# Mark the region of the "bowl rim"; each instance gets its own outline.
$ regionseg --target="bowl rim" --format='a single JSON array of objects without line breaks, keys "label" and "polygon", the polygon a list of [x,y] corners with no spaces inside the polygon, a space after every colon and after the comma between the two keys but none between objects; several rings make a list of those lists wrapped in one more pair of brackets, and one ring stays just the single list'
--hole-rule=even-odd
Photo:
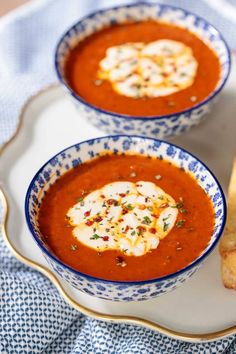
[{"label": "bowl rim", "polygon": [[[105,114],[119,119],[126,119],[145,120],[145,121],[150,120],[158,119],[158,120],[175,117],[179,119],[182,114],[190,113],[206,104],[219,94],[225,85],[228,79],[231,69],[232,62],[231,59],[231,52],[227,43],[220,31],[214,26],[206,20],[200,16],[192,12],[177,6],[167,4],[153,3],[149,3],[142,1],[137,3],[129,3],[125,4],[94,11],[83,17],[78,21],[77,21],[65,31],[63,33],[57,43],[54,53],[54,67],[58,80],[71,96],[87,107],[96,111],[101,114]],[[216,88],[204,99],[198,103],[189,108],[173,113],[165,115],[139,116],[134,116],[130,114],[122,114],[113,112],[96,106],[88,102],[80,96],[74,92],[74,91],[66,81],[64,80],[59,67],[58,57],[59,47],[63,42],[65,37],[82,22],[92,18],[98,14],[102,14],[108,11],[112,10],[116,10],[120,8],[127,8],[143,6],[151,7],[156,5],[164,9],[169,8],[175,10],[175,11],[180,10],[186,15],[191,15],[196,19],[202,21],[208,25],[210,30],[218,35],[220,40],[224,45],[226,50],[228,66],[227,71],[218,88]],[[216,52],[218,59],[219,59],[218,55]]]},{"label": "bowl rim", "polygon": [[[193,268],[203,261],[214,249],[222,234],[226,223],[227,211],[226,200],[221,186],[218,180],[212,171],[198,158],[194,155],[178,145],[159,139],[136,135],[130,135],[120,134],[118,135],[110,135],[88,139],[65,148],[53,156],[36,172],[29,185],[26,193],[24,207],[26,222],[29,230],[34,240],[39,247],[43,254],[45,254],[55,262],[67,270],[75,274],[75,275],[83,277],[90,281],[104,283],[108,283],[116,285],[141,285],[155,283],[160,283],[170,279],[175,278]],[[92,141],[96,142],[96,140],[108,140],[115,138],[120,138],[123,137],[130,139],[148,140],[148,141],[164,143],[168,146],[172,146],[180,150],[189,155],[202,165],[213,178],[220,192],[221,198],[223,202],[223,220],[220,228],[216,235],[215,241],[211,245],[208,250],[204,250],[202,255],[191,263],[177,271],[173,273],[157,278],[139,281],[115,281],[101,278],[89,275],[76,270],[63,262],[55,255],[47,250],[40,242],[32,224],[30,220],[29,205],[30,194],[34,183],[38,176],[43,170],[47,164],[62,153],[76,146],[88,143]]]}]

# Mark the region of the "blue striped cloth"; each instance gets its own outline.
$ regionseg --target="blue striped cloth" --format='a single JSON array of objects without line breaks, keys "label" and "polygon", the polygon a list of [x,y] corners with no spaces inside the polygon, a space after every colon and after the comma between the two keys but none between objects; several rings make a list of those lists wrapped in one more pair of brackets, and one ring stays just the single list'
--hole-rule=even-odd
[{"label": "blue striped cloth", "polygon": [[[225,353],[229,354],[236,353],[236,344],[235,337],[228,338],[217,342],[204,344],[192,344],[176,341],[147,329],[123,324],[113,324],[95,320],[81,314],[72,308],[64,301],[51,283],[44,276],[22,264],[12,256],[0,237],[0,354],[35,353],[50,353],[54,354],[77,353],[95,353],[134,354],[156,353],[160,354]],[[98,8],[107,7],[128,2],[121,0],[68,0],[34,0],[0,20],[0,144],[6,142],[15,131],[19,112],[26,99],[41,88],[55,81],[55,74],[53,68],[53,54],[56,41],[65,29],[77,19]],[[232,49],[236,49],[236,0],[169,0],[168,3],[188,9],[204,17],[222,31]]]}]

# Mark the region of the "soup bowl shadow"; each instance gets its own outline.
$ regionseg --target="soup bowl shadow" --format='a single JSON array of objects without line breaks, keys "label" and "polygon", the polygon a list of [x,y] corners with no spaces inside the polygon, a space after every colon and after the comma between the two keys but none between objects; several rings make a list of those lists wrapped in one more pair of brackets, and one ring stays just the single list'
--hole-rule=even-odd
[{"label": "soup bowl shadow", "polygon": [[[229,49],[221,34],[211,25],[208,22],[194,14],[180,8],[162,4],[158,4],[138,3],[116,7],[104,10],[98,11],[84,18],[69,28],[67,32],[63,34],[57,45],[55,53],[55,67],[57,76],[63,87],[71,98],[81,115],[90,123],[96,127],[109,134],[124,134],[135,135],[135,134],[157,138],[161,138],[178,135],[187,131],[191,127],[199,124],[210,110],[212,105],[216,100],[218,95],[224,86],[230,73],[231,62]],[[85,38],[105,27],[132,21],[144,21],[149,19],[162,21],[179,26],[193,32],[205,42],[208,43],[218,56],[220,62],[221,72],[220,78],[215,88],[208,97],[199,103],[194,105],[188,109],[168,115],[148,116],[136,116],[114,113],[97,107],[89,103],[73,91],[67,80],[65,72],[65,64],[72,49]]]},{"label": "soup bowl shadow", "polygon": [[[164,294],[180,286],[196,272],[215,247],[223,231],[226,218],[226,204],[224,195],[220,185],[216,178],[206,166],[198,159],[183,149],[172,144],[159,140],[137,136],[118,135],[93,139],[76,144],[60,152],[43,165],[33,178],[28,188],[25,200],[25,214],[27,223],[32,236],[38,247],[55,273],[61,278],[77,289],[87,294],[104,299],[116,301],[138,301],[151,299]],[[96,278],[80,272],[63,263],[50,249],[44,236],[41,234],[38,223],[38,215],[43,198],[50,186],[65,173],[70,170],[79,165],[103,154],[105,152],[114,154],[125,153],[132,153],[166,160],[174,164],[194,176],[197,181],[212,201],[214,207],[215,223],[213,232],[210,241],[206,247],[193,262],[177,272],[159,278],[142,281],[128,282],[106,280],[101,278]]]}]

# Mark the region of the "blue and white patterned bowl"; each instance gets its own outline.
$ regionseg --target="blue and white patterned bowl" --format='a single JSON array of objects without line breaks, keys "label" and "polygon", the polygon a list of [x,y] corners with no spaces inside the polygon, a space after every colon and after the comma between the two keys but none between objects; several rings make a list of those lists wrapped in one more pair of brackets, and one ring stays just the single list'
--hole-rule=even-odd
[{"label": "blue and white patterned bowl", "polygon": [[[195,157],[186,151],[172,144],[154,139],[136,136],[119,135],[92,139],[72,146],[60,152],[48,161],[35,175],[28,189],[25,201],[25,211],[27,223],[34,239],[48,262],[56,273],[74,287],[88,294],[105,299],[117,301],[137,301],[150,299],[163,294],[178,287],[194,274],[215,246],[223,231],[226,217],[226,207],[225,198],[221,188],[217,180],[205,165]],[[122,153],[133,152],[138,154],[147,155],[167,160],[184,169],[194,175],[198,182],[210,197],[214,205],[215,219],[215,226],[213,234],[209,243],[205,250],[200,254],[198,258],[185,268],[173,274],[160,278],[147,281],[127,282],[109,281],[102,279],[92,277],[79,272],[64,264],[51,252],[44,239],[40,233],[37,218],[40,206],[45,193],[56,180],[67,171],[95,157],[105,151],[116,153]]]},{"label": "blue and white patterned bowl", "polygon": [[[203,19],[185,10],[168,5],[158,4],[139,3],[139,4],[126,5],[96,12],[84,18],[71,27],[62,37],[57,46],[55,56],[55,66],[58,77],[63,86],[69,94],[81,114],[85,119],[96,127],[109,134],[127,134],[131,135],[136,134],[157,138],[161,138],[180,134],[186,131],[192,126],[197,125],[209,111],[213,103],[225,84],[230,72],[230,52],[226,43],[220,33]],[[160,20],[169,23],[176,24],[193,32],[209,44],[217,54],[220,61],[221,69],[221,74],[220,79],[216,87],[206,99],[190,108],[174,114],[146,117],[134,117],[127,115],[117,114],[98,108],[87,102],[73,91],[68,84],[64,72],[65,62],[71,50],[81,41],[86,37],[94,33],[107,26],[128,21],[142,21],[147,19]]]}]

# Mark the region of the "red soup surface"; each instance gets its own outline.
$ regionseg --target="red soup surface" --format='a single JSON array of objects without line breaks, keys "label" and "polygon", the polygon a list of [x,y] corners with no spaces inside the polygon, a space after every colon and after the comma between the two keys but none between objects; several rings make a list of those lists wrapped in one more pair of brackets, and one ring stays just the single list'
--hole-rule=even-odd
[{"label": "red soup surface", "polygon": [[39,214],[39,224],[41,232],[55,255],[63,262],[76,270],[92,276],[115,281],[138,281],[152,279],[164,276],[180,270],[196,259],[209,243],[214,227],[214,212],[212,203],[204,191],[192,176],[169,162],[144,156],[128,155],[105,155],[78,166],[64,174],[52,185],[43,199]]},{"label": "red soup surface", "polygon": [[[175,113],[191,107],[205,99],[215,88],[220,76],[220,65],[218,57],[212,49],[193,33],[183,28],[164,23],[151,21],[128,23],[112,26],[99,31],[86,38],[75,47],[69,55],[65,67],[65,76],[70,87],[87,102],[97,107],[111,112],[136,116],[154,116]],[[110,75],[111,71],[106,72],[105,76],[99,76],[101,61],[106,57],[108,48],[127,44],[141,43],[141,48],[151,43],[162,40],[157,45],[141,53],[141,49],[135,54],[133,48],[123,47],[123,55],[120,47],[113,51],[105,64],[107,68],[117,69]],[[115,89],[112,80],[116,80],[116,86],[119,90]],[[140,54],[144,61],[140,62]],[[140,81],[140,74],[143,79]]]}]

